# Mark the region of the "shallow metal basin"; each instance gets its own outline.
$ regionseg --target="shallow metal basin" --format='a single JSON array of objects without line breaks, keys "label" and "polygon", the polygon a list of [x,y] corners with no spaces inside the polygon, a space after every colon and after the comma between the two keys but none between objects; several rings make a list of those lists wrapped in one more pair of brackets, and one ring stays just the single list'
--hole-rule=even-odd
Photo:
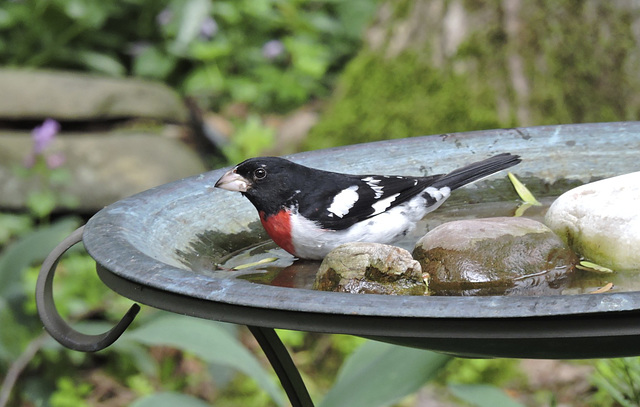
[{"label": "shallow metal basin", "polygon": [[[158,187],[110,205],[94,216],[85,227],[83,241],[89,253],[96,261],[101,279],[114,290],[136,301],[178,313],[246,325],[330,333],[352,334],[398,344],[472,357],[580,358],[640,355],[640,292],[542,296],[440,297],[413,297],[335,293],[261,285],[240,279],[225,278],[219,274],[194,271],[184,265],[177,253],[187,250],[196,235],[206,233],[221,236],[220,255],[240,247],[233,247],[233,237],[252,235],[261,231],[254,208],[239,195],[213,188],[225,168]],[[503,152],[520,154],[524,161],[512,170],[537,196],[556,195],[571,186],[602,178],[640,170],[640,122],[613,123],[535,127],[447,134],[364,144],[292,155],[289,159],[314,167],[352,173],[414,174],[447,172],[466,163]],[[451,202],[515,199],[501,176],[454,193]]]}]

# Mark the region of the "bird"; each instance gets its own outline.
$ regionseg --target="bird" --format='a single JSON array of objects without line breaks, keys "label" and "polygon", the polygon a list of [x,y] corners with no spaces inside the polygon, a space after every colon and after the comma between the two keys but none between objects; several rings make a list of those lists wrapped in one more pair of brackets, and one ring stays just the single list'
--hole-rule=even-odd
[{"label": "bird", "polygon": [[502,153],[454,170],[450,173],[425,176],[377,175],[353,175],[311,168],[280,157],[258,157],[245,160],[223,174],[214,186],[229,191],[239,192],[250,201],[258,212],[261,223],[269,236],[278,246],[299,259],[321,260],[333,249],[348,242],[366,242],[390,244],[409,234],[424,216],[438,208],[450,195],[453,190],[520,163],[520,156],[508,153]]}]

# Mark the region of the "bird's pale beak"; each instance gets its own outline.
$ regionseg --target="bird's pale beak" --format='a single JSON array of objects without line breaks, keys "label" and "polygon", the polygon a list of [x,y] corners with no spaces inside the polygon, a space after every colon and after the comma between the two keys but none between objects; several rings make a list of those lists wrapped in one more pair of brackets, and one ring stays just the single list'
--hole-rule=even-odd
[{"label": "bird's pale beak", "polygon": [[245,178],[236,173],[234,168],[224,174],[220,179],[216,182],[215,187],[231,191],[240,192],[246,192],[250,186],[250,182]]}]

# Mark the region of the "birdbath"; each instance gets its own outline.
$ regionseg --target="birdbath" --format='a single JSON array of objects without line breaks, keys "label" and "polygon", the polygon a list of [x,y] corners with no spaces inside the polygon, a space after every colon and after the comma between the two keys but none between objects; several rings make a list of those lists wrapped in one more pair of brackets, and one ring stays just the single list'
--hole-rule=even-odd
[{"label": "birdbath", "polygon": [[[59,315],[53,301],[52,282],[58,258],[73,244],[82,241],[97,265],[97,274],[109,288],[139,303],[181,314],[248,326],[264,350],[294,406],[312,406],[312,402],[296,368],[274,329],[355,335],[385,342],[467,357],[501,357],[559,359],[616,357],[640,355],[640,291],[569,295],[509,296],[396,296],[326,292],[254,283],[220,270],[197,266],[198,248],[208,242],[207,253],[209,264],[247,246],[266,239],[252,205],[236,194],[214,188],[214,184],[227,169],[220,169],[148,190],[105,207],[53,251],[43,265],[36,289],[39,314],[48,332],[62,344],[75,350],[96,351],[115,342],[133,319],[139,307],[135,304],[115,328],[101,335],[86,335],[71,329]],[[549,126],[455,133],[378,142],[296,154],[287,158],[307,166],[347,173],[411,175],[443,173],[497,153],[508,152],[522,156],[523,162],[512,170],[539,197],[556,196],[577,184],[639,170],[640,122],[611,123]],[[516,200],[511,186],[504,176],[495,176],[472,187],[457,190],[444,206]],[[192,261],[185,261],[185,253],[191,253]],[[428,216],[439,217],[438,210]]]}]

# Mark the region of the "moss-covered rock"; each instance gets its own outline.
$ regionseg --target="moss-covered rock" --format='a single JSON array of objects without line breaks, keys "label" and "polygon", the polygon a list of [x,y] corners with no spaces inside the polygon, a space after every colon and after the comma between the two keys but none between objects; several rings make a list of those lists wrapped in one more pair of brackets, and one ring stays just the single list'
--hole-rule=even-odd
[{"label": "moss-covered rock", "polygon": [[491,89],[485,89],[486,94],[478,94],[470,89],[470,82],[467,76],[444,71],[419,63],[419,56],[410,53],[404,54],[393,60],[384,60],[370,52],[364,52],[349,65],[344,74],[334,103],[325,114],[319,124],[312,129],[307,145],[311,149],[350,144],[420,135],[496,127],[500,125],[491,96]]}]

